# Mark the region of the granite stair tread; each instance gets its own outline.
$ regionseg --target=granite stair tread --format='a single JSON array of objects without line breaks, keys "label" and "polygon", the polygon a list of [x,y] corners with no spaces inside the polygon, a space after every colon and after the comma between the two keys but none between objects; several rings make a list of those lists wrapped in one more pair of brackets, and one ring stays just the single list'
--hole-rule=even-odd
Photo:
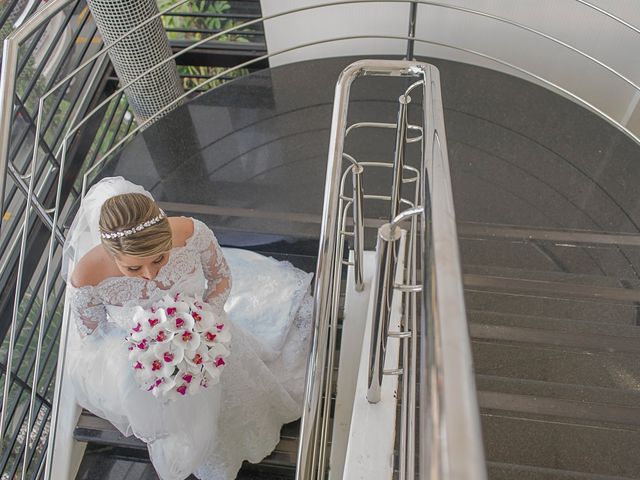
[{"label": "granite stair tread", "polygon": [[521,313],[508,313],[483,310],[467,309],[467,318],[471,324],[494,326],[504,326],[547,330],[562,333],[570,333],[590,335],[601,337],[622,337],[632,339],[640,339],[640,327],[636,325],[610,323],[605,321],[588,320],[576,320],[568,318],[557,318],[532,315]]},{"label": "granite stair tread", "polygon": [[472,339],[472,348],[476,373],[496,376],[598,387],[640,390],[640,364],[636,354],[624,352],[612,352],[551,345],[535,345],[496,340]]},{"label": "granite stair tread", "polygon": [[578,472],[572,471],[513,464],[496,462],[487,462],[488,470],[490,480],[510,480],[516,478],[519,480],[632,480],[632,477],[594,474],[587,474],[583,472]]},{"label": "granite stair tread", "polygon": [[635,278],[621,279],[617,277],[610,277],[599,275],[574,273],[558,271],[529,269],[505,267],[497,266],[465,264],[463,270],[464,274],[470,274],[513,279],[518,279],[542,282],[549,282],[567,284],[575,286],[595,286],[603,288],[618,288],[630,290],[636,290],[640,289],[640,280]]},{"label": "granite stair tread", "polygon": [[581,299],[593,302],[600,301],[625,304],[637,304],[640,300],[640,288],[627,288],[623,286],[604,286],[596,284],[582,283],[572,283],[563,279],[553,280],[547,279],[514,277],[502,274],[466,273],[463,276],[463,281],[466,288],[472,290],[500,292],[533,296],[555,298]]},{"label": "granite stair tread", "polygon": [[[112,425],[109,421],[95,415],[88,411],[84,410],[79,419],[74,434],[75,440],[96,444],[115,446],[144,450],[148,449],[146,444],[141,440],[133,436],[128,437],[124,435]],[[281,432],[281,440],[274,451],[284,453],[296,452],[299,427],[299,420],[283,425]]]},{"label": "granite stair tread", "polygon": [[[531,467],[545,468],[580,473],[636,478],[640,475],[640,462],[638,462],[638,446],[640,442],[640,430],[625,428],[613,428],[609,426],[577,424],[552,419],[527,417],[518,412],[497,414],[483,412],[481,417],[487,461]],[[506,478],[519,478],[517,475]]]},{"label": "granite stair tread", "polygon": [[633,410],[640,409],[640,390],[634,390],[577,385],[545,381],[503,377],[491,375],[476,374],[476,387],[480,393],[495,392],[508,395],[528,395],[534,399],[541,398],[547,400],[557,400],[574,402],[578,405],[597,405],[619,407],[627,407]]},{"label": "granite stair tread", "polygon": [[528,419],[534,421],[545,421],[586,426],[640,431],[640,405],[630,406],[613,405],[604,403],[593,403],[581,400],[565,399],[541,396],[535,396],[528,394],[510,393],[479,390],[478,395],[479,404],[483,414],[517,415],[522,419]]},{"label": "granite stair tread", "polygon": [[578,298],[565,298],[547,295],[539,292],[531,292],[523,291],[517,292],[482,290],[465,284],[465,300],[467,311],[481,311],[499,314],[520,315],[569,320],[576,322],[588,322],[618,325],[636,326],[640,325],[640,314],[637,304],[632,302],[620,302]]},{"label": "granite stair tread", "polygon": [[[638,247],[639,235],[628,234],[602,233],[566,230],[539,231],[534,227],[522,228],[482,224],[477,225],[461,224],[459,228],[460,237],[459,241],[461,254],[465,264],[474,266],[483,265],[548,272],[569,272],[585,275],[633,280],[638,280],[638,268],[630,263],[629,258],[636,258],[640,251]],[[556,236],[555,240],[550,238],[533,240],[529,237],[538,237],[542,235]],[[624,250],[614,243],[615,240],[625,242]],[[566,236],[572,239],[559,240],[558,233],[561,237]],[[516,232],[519,238],[510,237]],[[477,231],[485,229],[483,233]]]},{"label": "granite stair tread", "polygon": [[572,348],[584,351],[624,352],[640,354],[640,342],[637,336],[628,337],[620,335],[612,335],[593,333],[587,333],[563,331],[527,326],[528,327],[487,323],[478,323],[472,320],[470,331],[472,338],[511,342],[517,343],[536,344],[547,346]]}]

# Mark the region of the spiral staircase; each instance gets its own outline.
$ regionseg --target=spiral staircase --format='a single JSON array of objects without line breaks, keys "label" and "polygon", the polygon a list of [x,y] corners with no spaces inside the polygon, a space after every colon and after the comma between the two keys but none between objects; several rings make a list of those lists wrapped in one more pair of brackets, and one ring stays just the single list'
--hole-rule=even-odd
[{"label": "spiral staircase", "polygon": [[[607,206],[603,199],[587,199],[590,208],[578,209],[580,203],[552,184],[570,181],[594,184],[588,168],[605,141],[611,163],[632,162],[638,147],[616,130],[575,105],[540,88],[502,74],[457,63],[432,60],[441,71],[446,122],[464,276],[465,294],[489,475],[490,479],[639,478],[638,444],[640,409],[637,304],[639,297],[633,278],[633,257],[639,241],[632,232],[613,234],[596,228],[598,222],[628,222],[626,213],[599,218],[596,211]],[[288,260],[311,272],[315,266],[324,172],[327,149],[334,81],[353,58],[298,63],[261,72],[229,84],[177,110],[146,131],[117,156],[103,175],[123,174],[151,189],[163,206],[176,214],[201,216],[216,228],[223,244],[247,247]],[[94,464],[138,464],[144,446],[121,436],[104,422],[86,413],[76,429],[76,439],[92,443],[78,478],[95,478]],[[294,478],[297,424],[285,426],[280,447],[259,466],[246,465],[243,478]],[[148,168],[136,174],[136,165],[153,158],[140,159],[146,145],[157,145],[160,137],[170,145],[169,128],[177,137],[197,139],[200,143],[185,142],[187,150],[172,150],[173,164],[162,163],[168,174],[150,177]],[[208,107],[218,111],[216,95],[228,99],[224,115],[239,121],[231,129],[207,127],[207,136],[194,134],[188,118]],[[485,95],[502,96],[503,109],[460,104],[461,94],[479,82],[492,87],[484,90]],[[383,85],[356,96],[360,116],[393,114],[392,105],[380,105],[375,99]],[[550,121],[570,118],[564,131],[548,137],[545,124],[521,124],[518,130],[510,128],[523,110]],[[367,139],[354,147],[359,156],[381,161],[388,152],[386,139]],[[284,103],[265,103],[263,95],[232,102],[245,91],[248,84],[272,98],[288,98]],[[303,95],[307,84],[300,79],[302,71],[318,80],[313,94]],[[180,188],[180,183],[199,165],[208,169]],[[582,148],[574,153],[564,144],[568,137]],[[533,171],[532,158],[544,163],[547,170]],[[513,226],[511,215],[530,218]],[[385,186],[367,183],[367,192]],[[292,201],[304,190],[304,203]],[[151,478],[132,473],[130,478]],[[211,125],[219,124],[211,113]],[[290,179],[299,178],[298,188]]]},{"label": "spiral staircase", "polygon": [[[560,480],[570,479],[619,480],[640,478],[640,215],[637,199],[639,145],[632,137],[593,112],[560,95],[515,76],[464,63],[431,58],[418,58],[439,68],[466,309],[487,475],[489,479]],[[118,174],[146,187],[170,214],[198,217],[214,228],[223,245],[250,249],[288,261],[307,271],[316,271],[321,231],[335,85],[342,71],[361,56],[309,60],[258,70],[189,100],[112,152],[89,181]],[[110,424],[84,411],[72,433],[76,441],[87,444],[76,479],[156,479],[143,444],[116,431]],[[284,426],[281,441],[274,453],[256,465],[245,463],[238,479],[296,479],[300,421]],[[387,78],[370,81],[352,92],[350,121],[396,122],[398,103],[389,100]],[[393,157],[394,132],[352,136],[349,146],[354,157],[382,163]],[[364,210],[365,250],[374,250],[376,229],[386,217],[376,208]],[[333,367],[338,377],[344,344],[340,342],[348,294],[342,291],[337,320],[338,337]],[[21,475],[20,461],[11,463],[10,454],[20,442],[14,438],[12,449],[3,444],[3,479]],[[27,478],[44,478],[44,459],[32,449]],[[365,193],[388,191],[388,178],[374,176],[365,183]],[[323,394],[333,418],[340,383],[335,379]],[[403,444],[395,442],[393,478],[405,478],[400,467]],[[442,474],[415,478],[485,478],[482,469],[467,477]],[[50,400],[53,389],[50,378],[42,396]],[[466,463],[452,445],[454,462]],[[416,436],[426,441],[425,433],[416,423]],[[417,416],[433,407],[420,403]],[[48,207],[54,195],[43,190]],[[329,467],[326,478],[340,478]],[[326,447],[330,453],[334,439],[327,438]],[[425,460],[416,452],[415,465]],[[69,190],[82,189],[79,180]]]}]

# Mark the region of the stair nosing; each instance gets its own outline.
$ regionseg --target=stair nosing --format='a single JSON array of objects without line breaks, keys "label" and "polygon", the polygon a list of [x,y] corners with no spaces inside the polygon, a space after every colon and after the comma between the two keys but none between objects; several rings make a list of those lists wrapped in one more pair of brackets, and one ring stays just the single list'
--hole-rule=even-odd
[{"label": "stair nosing", "polygon": [[585,472],[571,471],[531,465],[517,464],[504,462],[486,461],[488,467],[494,466],[499,467],[503,466],[512,468],[537,471],[543,473],[566,475],[575,475],[576,479],[599,480],[635,480],[631,477],[614,476],[602,474]]},{"label": "stair nosing", "polygon": [[612,426],[621,425],[632,429],[636,427],[640,428],[640,406],[634,407],[587,402],[526,394],[519,394],[482,390],[477,392],[481,409],[508,412],[514,412],[550,416],[548,417],[569,418],[578,421],[596,422]]},{"label": "stair nosing", "polygon": [[607,335],[600,335],[585,333],[571,333],[554,330],[506,325],[497,325],[473,321],[469,324],[471,337],[475,339],[504,341],[536,345],[547,345],[557,347],[568,347],[611,352],[632,353],[640,353],[640,341],[621,336]]}]

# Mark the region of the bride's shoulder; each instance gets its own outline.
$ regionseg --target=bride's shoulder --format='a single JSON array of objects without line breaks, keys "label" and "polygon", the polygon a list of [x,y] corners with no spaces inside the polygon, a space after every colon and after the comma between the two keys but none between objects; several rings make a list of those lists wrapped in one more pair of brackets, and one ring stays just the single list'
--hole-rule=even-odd
[{"label": "bride's shoulder", "polygon": [[173,238],[173,244],[175,247],[188,246],[196,250],[201,251],[206,249],[210,249],[211,242],[216,240],[215,236],[209,227],[201,221],[190,217],[169,217],[169,221],[171,226]]},{"label": "bride's shoulder", "polygon": [[184,246],[193,235],[195,230],[195,224],[193,219],[189,217],[169,217],[169,223],[171,228],[173,245],[177,247]]},{"label": "bride's shoulder", "polygon": [[85,254],[78,262],[75,266],[70,280],[73,287],[80,288],[90,286],[95,286],[107,278],[118,274],[117,268],[109,254],[100,244]]}]

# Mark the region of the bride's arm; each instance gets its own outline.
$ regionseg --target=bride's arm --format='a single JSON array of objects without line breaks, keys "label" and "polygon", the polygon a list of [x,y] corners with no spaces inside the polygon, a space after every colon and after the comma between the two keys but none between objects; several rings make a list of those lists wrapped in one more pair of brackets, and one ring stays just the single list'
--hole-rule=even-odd
[{"label": "bride's arm", "polygon": [[86,286],[77,288],[70,284],[68,285],[69,293],[69,301],[70,313],[82,337],[92,334],[99,327],[107,322],[106,308],[102,302],[96,295],[92,286]]},{"label": "bride's arm", "polygon": [[229,268],[216,238],[213,233],[204,223],[194,220],[194,233],[197,237],[197,249],[199,251],[204,273],[207,280],[207,288],[204,294],[204,300],[208,303],[216,307],[222,308],[228,298],[231,288],[231,277]]}]

